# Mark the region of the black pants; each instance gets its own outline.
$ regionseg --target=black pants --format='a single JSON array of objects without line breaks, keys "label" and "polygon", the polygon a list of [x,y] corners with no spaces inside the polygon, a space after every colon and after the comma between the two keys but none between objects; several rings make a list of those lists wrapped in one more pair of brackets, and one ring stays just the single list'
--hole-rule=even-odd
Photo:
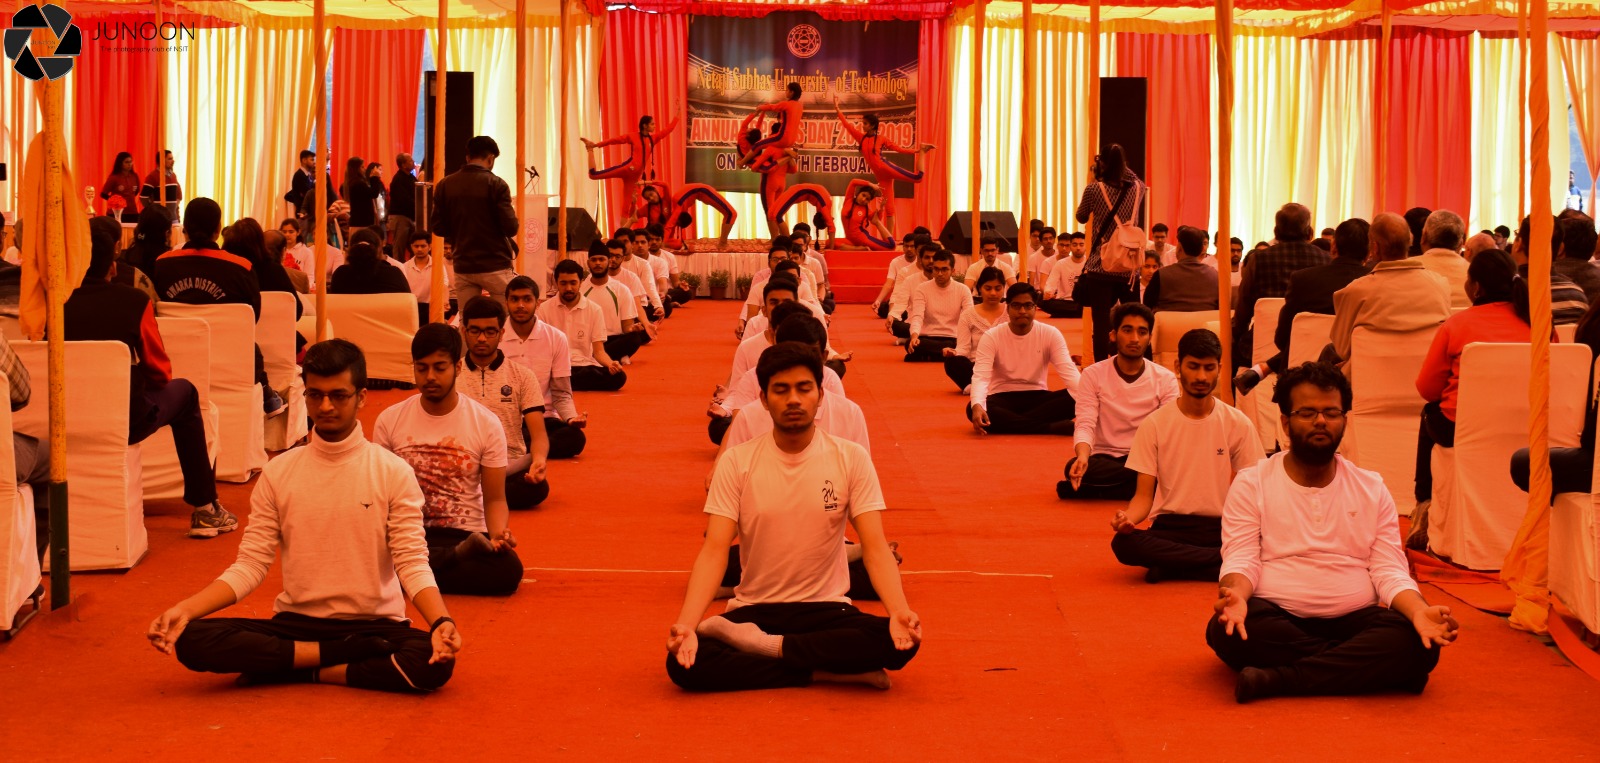
[{"label": "black pants", "polygon": [[509,509],[524,510],[534,508],[543,502],[549,496],[550,487],[548,478],[538,483],[529,483],[526,478],[531,464],[531,457],[526,456],[515,460],[508,467],[505,485],[505,493]]},{"label": "black pants", "polygon": [[742,652],[714,638],[700,636],[698,654],[693,667],[685,670],[669,652],[666,670],[674,683],[689,691],[724,691],[809,686],[814,670],[838,674],[862,674],[882,669],[900,670],[916,655],[917,647],[902,652],[894,647],[887,618],[863,613],[851,605],[831,602],[751,604],[722,615],[734,623],[754,623],[768,634],[783,636],[782,658],[773,658]]},{"label": "black pants", "polygon": [[619,391],[627,381],[626,373],[621,371],[615,374],[610,373],[607,369],[599,366],[580,366],[574,365],[572,369],[571,380],[572,389],[576,391]]},{"label": "black pants", "polygon": [[947,376],[956,384],[957,388],[965,392],[971,384],[974,366],[972,358],[959,355],[952,355],[944,358],[944,369]]},{"label": "black pants", "polygon": [[847,365],[842,359],[835,358],[824,361],[824,366],[829,369],[832,369],[838,377],[842,380],[848,370]]},{"label": "black pants", "polygon": [[1433,489],[1433,476],[1431,470],[1431,451],[1436,444],[1443,447],[1454,447],[1456,424],[1444,415],[1439,402],[1431,402],[1426,404],[1422,410],[1418,439],[1415,473],[1415,485],[1414,498],[1418,501],[1431,500]]},{"label": "black pants", "polygon": [[713,444],[720,445],[728,430],[731,426],[732,416],[712,416],[708,424],[708,435]]},{"label": "black pants", "polygon": [[674,308],[672,302],[669,300],[665,302],[660,306],[662,310],[662,314],[661,321],[671,317]]},{"label": "black pants", "polygon": [[1095,453],[1090,456],[1086,471],[1077,489],[1071,486],[1070,473],[1076,458],[1070,459],[1064,469],[1064,478],[1057,486],[1057,496],[1062,499],[1097,499],[1128,500],[1133,497],[1137,486],[1137,474],[1125,466],[1127,456],[1111,456],[1107,454]]},{"label": "black pants", "polygon": [[[1551,499],[1561,493],[1589,493],[1592,487],[1594,452],[1583,448],[1549,448],[1549,459],[1553,483]],[[1514,483],[1525,492],[1529,489],[1530,457],[1529,449],[1523,447],[1514,453],[1511,460],[1511,476]]]},{"label": "black pants", "polygon": [[[1068,390],[1063,389],[1058,391],[1036,390],[1026,390],[988,394],[986,412],[990,421],[988,432],[995,434],[1049,434],[1065,426],[1075,418],[1075,401]],[[967,415],[970,421],[970,404]]]},{"label": "black pants", "polygon": [[364,637],[382,637],[398,648],[395,653],[348,664],[346,682],[353,687],[399,692],[427,692],[441,687],[451,678],[454,662],[428,664],[432,654],[431,634],[387,619],[343,620],[317,618],[291,613],[279,613],[271,619],[205,618],[190,622],[176,643],[176,655],[181,664],[195,672],[236,673],[271,676],[292,670],[294,642],[325,642]]},{"label": "black pants", "polygon": [[573,427],[558,418],[545,417],[544,422],[548,446],[547,459],[566,459],[575,457],[581,453],[586,445],[586,435],[583,429]]},{"label": "black pants", "polygon": [[1221,563],[1221,517],[1214,517],[1165,513],[1155,516],[1149,529],[1115,534],[1111,542],[1111,548],[1118,561],[1125,565],[1158,570],[1171,578],[1217,581]]},{"label": "black pants", "polygon": [[1058,298],[1041,301],[1038,308],[1053,318],[1078,318],[1082,316],[1083,307],[1069,299]]},{"label": "black pants", "polygon": [[1213,614],[1206,630],[1206,641],[1221,660],[1236,671],[1248,667],[1274,670],[1288,695],[1346,695],[1395,690],[1421,692],[1439,658],[1439,648],[1425,648],[1411,623],[1402,614],[1375,605],[1333,618],[1305,618],[1292,615],[1274,603],[1258,598],[1251,598],[1245,625],[1249,640],[1229,634]]},{"label": "black pants", "polygon": [[909,340],[910,334],[910,329],[909,324],[903,317],[897,318],[892,322],[891,329],[891,334],[896,338]]},{"label": "black pants", "polygon": [[954,350],[957,341],[952,337],[930,336],[920,336],[915,350],[908,351],[903,358],[905,362],[919,362],[938,363],[944,361],[943,350],[947,348]]},{"label": "black pants", "polygon": [[880,304],[877,310],[877,317],[880,319],[887,319],[889,308],[888,302],[880,303]]},{"label": "black pants", "polygon": [[203,419],[200,412],[198,393],[193,384],[184,379],[172,379],[168,384],[158,390],[146,390],[145,395],[148,411],[143,422],[130,425],[129,444],[134,445],[143,441],[163,426],[170,426],[177,456],[184,479],[184,502],[193,507],[207,507],[217,498],[214,469],[207,451]]},{"label": "black pants", "polygon": [[35,505],[34,509],[36,522],[36,541],[39,559],[43,563],[50,539],[49,504],[49,452],[48,443],[18,432],[13,432],[13,442],[16,480],[18,488],[27,485],[31,490]]},{"label": "black pants", "polygon": [[1125,275],[1115,275],[1099,272],[1084,272],[1076,282],[1071,301],[1090,310],[1093,330],[1093,357],[1096,362],[1115,353],[1115,342],[1111,339],[1110,316],[1113,307],[1128,298],[1130,278]]},{"label": "black pants", "polygon": [[667,294],[667,299],[671,302],[681,305],[688,303],[694,295],[692,291],[679,287],[671,287]]},{"label": "black pants", "polygon": [[502,596],[514,593],[520,584],[524,570],[521,561],[513,548],[494,552],[486,551],[462,555],[456,551],[457,545],[472,533],[458,528],[428,527],[425,531],[429,552],[429,562],[441,592],[447,594]]},{"label": "black pants", "polygon": [[624,358],[630,357],[637,352],[648,337],[648,332],[644,331],[626,332],[608,337],[603,344],[606,354],[619,362]]},{"label": "black pants", "polygon": [[[857,560],[848,563],[850,586],[846,596],[854,600],[881,600],[872,584],[864,564],[864,560]],[[726,587],[736,587],[742,578],[742,566],[739,546],[735,544],[730,546],[727,564],[721,586]]]}]

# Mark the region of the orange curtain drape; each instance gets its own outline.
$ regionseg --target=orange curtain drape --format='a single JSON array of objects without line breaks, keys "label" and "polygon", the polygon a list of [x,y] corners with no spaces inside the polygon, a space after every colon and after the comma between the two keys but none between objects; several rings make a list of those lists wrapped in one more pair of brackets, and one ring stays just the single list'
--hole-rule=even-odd
[{"label": "orange curtain drape", "polygon": [[367,163],[382,163],[385,187],[395,171],[394,162],[397,154],[412,151],[415,134],[425,31],[419,30],[374,31],[337,29],[334,36],[332,62],[333,96],[331,158],[334,184],[342,184],[344,163],[351,157],[360,157]]},{"label": "orange curtain drape", "polygon": [[[673,13],[646,13],[630,10],[619,10],[606,13],[603,49],[600,53],[599,82],[601,124],[604,135],[583,135],[594,140],[636,132],[639,117],[648,114],[655,116],[659,130],[675,119],[683,119],[687,93],[687,53],[688,15]],[[674,190],[684,185],[685,141],[688,126],[680,121],[673,133],[668,136],[655,157],[660,175]],[[603,197],[607,209],[600,224],[607,231],[622,224],[622,212],[628,201],[622,198],[621,182],[607,181]],[[607,148],[602,166],[610,166],[620,159],[626,147]],[[579,184],[588,182],[577,165],[571,174]]]},{"label": "orange curtain drape", "polygon": [[1208,228],[1211,175],[1211,119],[1205,117],[1210,113],[1211,79],[1203,75],[1210,67],[1211,35],[1148,34],[1120,33],[1113,36],[1117,77],[1146,77],[1148,82],[1148,147],[1145,179],[1152,189],[1153,222],[1166,222],[1174,231],[1179,224]]},{"label": "orange curtain drape", "polygon": [[1385,211],[1398,212],[1415,206],[1468,213],[1472,202],[1471,81],[1468,33],[1398,27],[1390,43],[1388,152],[1385,176]]},{"label": "orange curtain drape", "polygon": [[[945,18],[920,21],[917,96],[917,135],[919,141],[933,144],[939,148],[925,156],[925,179],[915,187],[910,220],[935,232],[941,229],[949,213],[949,165],[952,152],[949,117],[950,113],[950,69],[947,56],[947,24]],[[908,230],[913,226],[900,225]]]}]

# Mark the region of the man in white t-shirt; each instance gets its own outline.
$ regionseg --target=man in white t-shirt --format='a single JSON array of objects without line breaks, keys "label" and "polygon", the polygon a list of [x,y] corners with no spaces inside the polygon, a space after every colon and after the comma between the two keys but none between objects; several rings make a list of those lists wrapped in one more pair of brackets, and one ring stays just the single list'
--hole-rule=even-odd
[{"label": "man in white t-shirt", "polygon": [[1151,227],[1151,238],[1148,249],[1158,253],[1161,267],[1166,267],[1177,263],[1179,255],[1177,246],[1167,243],[1169,236],[1169,227],[1164,223],[1157,223]]},{"label": "man in white t-shirt", "polygon": [[544,427],[545,395],[532,371],[510,360],[499,350],[508,313],[500,302],[485,296],[471,298],[461,311],[461,328],[467,347],[465,370],[458,378],[458,388],[494,414],[501,424],[506,441],[506,472],[505,493],[508,506],[514,510],[530,509],[542,503],[549,496],[550,488],[547,478],[548,441]]},{"label": "man in white t-shirt", "polygon": [[430,566],[443,594],[509,595],[517,590],[524,570],[515,549],[516,541],[509,529],[509,510],[505,495],[507,447],[501,423],[492,412],[456,389],[457,374],[461,371],[463,344],[460,334],[445,323],[430,323],[420,328],[411,343],[417,394],[382,411],[375,424],[373,442],[395,453],[411,465],[424,494],[423,512]]},{"label": "man in white t-shirt", "polygon": [[1082,273],[1087,260],[1085,248],[1085,235],[1081,232],[1074,232],[1068,236],[1067,256],[1058,257],[1046,279],[1040,309],[1054,318],[1082,318],[1082,306],[1074,302],[1072,298],[1076,283]]},{"label": "man in white t-shirt", "polygon": [[648,234],[644,228],[631,230],[620,264],[635,275],[643,288],[642,294],[648,309],[640,316],[652,322],[658,322],[665,319],[669,313],[665,307],[658,291],[656,272],[649,255]]},{"label": "man in white t-shirt", "polygon": [[920,241],[916,234],[909,233],[902,237],[901,248],[902,256],[890,259],[887,265],[887,275],[883,286],[872,304],[871,308],[879,319],[887,319],[890,314],[890,298],[897,284],[900,274],[916,266],[917,254]]},{"label": "man in white t-shirt", "polygon": [[[1117,511],[1112,520],[1112,551],[1122,564],[1147,568],[1146,581],[1154,583],[1164,579],[1216,581],[1221,563],[1221,511],[1235,473],[1256,463],[1263,455],[1254,423],[1235,408],[1219,402],[1212,394],[1220,373],[1221,345],[1215,334],[1204,328],[1188,331],[1178,342],[1178,377],[1182,392],[1176,401],[1157,410],[1138,426],[1126,466],[1138,474],[1136,491],[1125,510]],[[1149,530],[1136,528],[1154,512]]]},{"label": "man in white t-shirt", "polygon": [[655,315],[656,306],[651,301],[649,293],[650,286],[638,275],[641,263],[632,257],[633,244],[629,238],[620,237],[607,243],[609,263],[608,275],[611,282],[627,288],[633,297],[636,304],[638,339],[641,346],[653,341],[656,331],[654,321],[659,321],[660,317]]},{"label": "man in white t-shirt", "polygon": [[[674,309],[692,300],[695,295],[683,279],[676,253],[663,247],[664,229],[660,224],[652,223],[646,228],[652,264],[658,276],[664,271],[666,275],[665,286],[658,282],[658,290],[665,301]],[[662,262],[659,266],[655,263],[658,259]]]},{"label": "man in white t-shirt", "polygon": [[622,365],[608,355],[605,313],[600,306],[583,296],[582,291],[586,285],[584,268],[573,260],[560,260],[554,270],[557,299],[544,302],[535,309],[537,317],[566,335],[570,350],[572,389],[578,391],[618,391],[628,379]]},{"label": "man in white t-shirt", "polygon": [[628,360],[646,341],[648,335],[638,322],[638,305],[634,292],[611,276],[613,258],[611,252],[621,246],[615,238],[611,243],[592,242],[588,259],[590,278],[582,287],[582,295],[601,309],[606,328],[605,349],[607,355],[626,365]]},{"label": "man in white t-shirt", "polygon": [[1016,269],[1004,257],[1000,256],[998,239],[990,235],[985,235],[982,239],[980,245],[980,256],[973,259],[963,277],[962,282],[970,288],[974,288],[983,270],[989,267],[993,267],[1002,271],[1006,279],[1004,283],[1008,286],[1016,281]]},{"label": "man in white t-shirt", "polygon": [[[719,385],[714,391],[707,413],[710,418],[708,425],[708,435],[713,443],[720,444],[739,405],[728,405],[728,398],[754,368],[761,352],[775,343],[775,325],[793,316],[810,314],[810,309],[794,300],[797,287],[786,275],[780,274],[777,278],[769,279],[762,288],[764,295],[763,313],[757,317],[763,319],[762,330],[741,341],[734,358],[730,375],[725,385]],[[746,402],[756,396],[752,393],[744,396]]]},{"label": "man in white t-shirt", "polygon": [[[410,287],[411,292],[418,302],[419,316],[419,325],[427,323],[429,314],[433,281],[433,267],[431,249],[431,235],[426,232],[418,232],[412,235],[409,247],[411,258],[399,266]],[[452,270],[444,267],[446,295],[451,293]],[[447,305],[446,314],[452,312]]]},{"label": "man in white t-shirt", "polygon": [[896,283],[890,302],[889,317],[886,321],[886,327],[897,340],[896,344],[905,344],[909,342],[910,328],[908,320],[911,298],[918,286],[932,280],[933,257],[936,252],[943,251],[943,247],[936,242],[929,240],[918,243],[918,255],[915,269],[902,272]]},{"label": "man in white t-shirt", "polygon": [[1109,332],[1118,353],[1084,369],[1077,402],[1074,437],[1075,455],[1064,467],[1065,479],[1057,484],[1057,495],[1063,499],[1106,499],[1126,501],[1133,498],[1138,476],[1125,465],[1138,427],[1151,413],[1177,399],[1179,392],[1177,380],[1173,372],[1145,359],[1154,320],[1153,311],[1139,302],[1119,303],[1112,311]]},{"label": "man in white t-shirt", "polygon": [[955,258],[949,251],[941,250],[933,255],[931,272],[932,280],[919,284],[912,293],[908,323],[910,335],[904,360],[908,362],[942,362],[944,351],[956,347],[956,328],[962,312],[972,307],[972,292],[967,286],[952,279]]},{"label": "man in white t-shirt", "polygon": [[501,333],[498,347],[506,358],[530,370],[543,393],[544,416],[542,422],[548,445],[548,459],[571,459],[581,453],[586,444],[587,414],[579,414],[573,401],[571,346],[566,333],[546,321],[540,321],[537,316],[540,301],[538,286],[530,277],[518,275],[507,284],[505,303],[509,318],[509,329]]},{"label": "man in white t-shirt", "polygon": [[1046,226],[1041,230],[1040,239],[1040,250],[1035,255],[1031,255],[1028,262],[1029,282],[1039,289],[1043,289],[1047,284],[1047,279],[1058,259],[1057,246],[1057,233],[1053,227]]},{"label": "man in white t-shirt", "polygon": [[[966,414],[969,421],[980,434],[1070,434],[1073,430],[1075,399],[1080,382],[1079,369],[1072,360],[1063,335],[1054,326],[1035,321],[1037,290],[1027,282],[1017,282],[1006,289],[1007,323],[990,328],[979,341],[975,355]],[[1050,391],[1047,373],[1053,368],[1063,383],[1063,389]]]},{"label": "man in white t-shirt", "polygon": [[[704,510],[710,515],[703,545],[693,566],[682,610],[669,630],[667,672],[675,684],[694,692],[806,686],[815,681],[839,681],[889,688],[888,670],[902,669],[916,653],[922,638],[920,619],[907,604],[879,514],[885,507],[872,460],[861,446],[818,430],[814,420],[822,397],[822,358],[811,346],[779,344],[757,366],[762,399],[774,425],[772,432],[727,451],[718,462]],[[863,548],[863,563],[890,616],[881,617],[860,612],[848,600],[849,579],[844,533],[846,524],[853,526]],[[744,570],[726,613],[703,620],[726,571],[728,549],[737,536]]]}]

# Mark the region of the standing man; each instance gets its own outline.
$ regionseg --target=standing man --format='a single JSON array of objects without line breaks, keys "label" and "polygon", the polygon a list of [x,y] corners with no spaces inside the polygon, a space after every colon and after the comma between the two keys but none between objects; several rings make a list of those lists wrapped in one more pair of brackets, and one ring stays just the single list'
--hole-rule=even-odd
[{"label": "standing man", "polygon": [[431,232],[448,240],[454,247],[452,266],[454,274],[453,296],[459,306],[485,291],[497,300],[502,300],[506,285],[515,274],[513,267],[514,250],[512,240],[519,227],[508,184],[492,172],[499,151],[496,142],[488,136],[475,136],[467,142],[467,162],[456,172],[436,182],[430,224]]},{"label": "standing man", "polygon": [[528,276],[517,276],[508,285],[505,297],[510,320],[510,330],[500,333],[499,348],[506,358],[529,370],[543,393],[544,414],[542,423],[548,443],[548,459],[572,458],[581,453],[586,444],[584,431],[588,414],[578,414],[573,402],[571,352],[567,335],[546,321],[539,321],[536,314],[540,304],[537,285]]},{"label": "standing man", "polygon": [[[253,492],[250,523],[240,543],[237,559],[217,580],[154,619],[146,635],[156,649],[195,671],[239,674],[239,684],[323,683],[398,692],[428,692],[447,683],[463,643],[428,565],[421,511],[424,499],[410,465],[365,438],[357,415],[365,400],[366,366],[361,350],[348,341],[335,339],[310,346],[302,363],[306,397],[315,424],[309,443],[280,455],[266,466]],[[283,591],[274,602],[271,620],[206,617],[245,598],[263,582],[277,555],[282,558]],[[411,627],[405,611],[407,594],[430,628],[428,634]]]},{"label": "standing man", "polygon": [[282,197],[297,212],[301,209],[307,194],[314,189],[314,174],[316,153],[309,150],[301,150],[298,157],[298,169],[292,174],[290,190]]},{"label": "standing man", "polygon": [[396,156],[396,171],[389,185],[389,199],[387,208],[389,227],[396,250],[405,247],[411,241],[416,222],[415,205],[415,193],[416,179],[414,174],[415,164],[410,154],[402,153]]},{"label": "standing man", "polygon": [[543,502],[550,494],[546,472],[548,442],[543,424],[544,394],[532,372],[519,364],[509,361],[499,349],[507,315],[504,307],[492,299],[482,296],[471,299],[462,310],[462,332],[467,343],[466,372],[461,379],[461,390],[488,409],[501,423],[507,443],[506,498],[509,507],[514,510],[529,509]]},{"label": "standing man", "polygon": [[156,155],[157,168],[148,173],[141,188],[140,196],[149,204],[156,204],[160,198],[162,184],[165,184],[165,202],[167,210],[173,219],[177,219],[178,206],[182,201],[182,191],[174,171],[175,160],[170,150],[163,150]]},{"label": "standing man", "polygon": [[621,389],[627,378],[622,366],[608,355],[605,312],[582,294],[584,270],[576,261],[562,259],[555,268],[557,299],[543,303],[536,310],[536,314],[542,321],[563,333],[569,344],[573,389],[580,391],[616,391]]}]

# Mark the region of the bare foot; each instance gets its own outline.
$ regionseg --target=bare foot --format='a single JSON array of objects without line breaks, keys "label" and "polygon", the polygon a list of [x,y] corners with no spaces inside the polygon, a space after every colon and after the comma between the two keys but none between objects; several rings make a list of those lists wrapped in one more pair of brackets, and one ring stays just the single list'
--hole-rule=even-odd
[{"label": "bare foot", "polygon": [[881,669],[873,672],[854,674],[837,674],[820,671],[814,671],[812,676],[813,682],[824,682],[865,685],[881,690],[887,690],[891,688],[892,683],[887,671]]},{"label": "bare foot", "polygon": [[488,554],[493,553],[494,549],[488,537],[484,534],[475,532],[457,544],[455,549],[457,554],[461,556],[471,556],[479,554]]},{"label": "bare foot", "polygon": [[782,637],[767,634],[758,626],[752,623],[735,623],[721,616],[715,616],[702,621],[695,629],[698,635],[717,639],[743,652],[776,658],[781,656]]}]

